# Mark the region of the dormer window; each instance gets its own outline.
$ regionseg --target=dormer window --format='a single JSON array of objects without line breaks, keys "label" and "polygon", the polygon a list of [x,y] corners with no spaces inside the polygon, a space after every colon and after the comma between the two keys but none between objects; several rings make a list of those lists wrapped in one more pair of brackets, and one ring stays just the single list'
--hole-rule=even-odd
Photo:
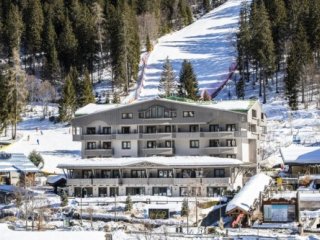
[{"label": "dormer window", "polygon": [[156,118],[172,118],[176,117],[176,111],[174,110],[164,108],[166,107],[158,106],[153,106],[148,109],[144,111],[139,112],[139,118],[151,119]]},{"label": "dormer window", "polygon": [[183,117],[194,117],[194,111],[183,111]]},{"label": "dormer window", "polygon": [[122,113],[122,119],[132,119],[133,118],[133,114],[131,113]]}]

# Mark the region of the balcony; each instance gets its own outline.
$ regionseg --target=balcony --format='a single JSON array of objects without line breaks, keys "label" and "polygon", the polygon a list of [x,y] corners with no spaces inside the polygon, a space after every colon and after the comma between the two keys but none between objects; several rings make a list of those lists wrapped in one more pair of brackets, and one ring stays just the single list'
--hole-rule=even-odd
[{"label": "balcony", "polygon": [[174,181],[174,178],[149,178],[149,184],[152,185],[173,185]]},{"label": "balcony", "polygon": [[135,140],[139,139],[139,134],[137,133],[120,133],[116,134],[113,134],[112,138],[118,140]]},{"label": "balcony", "polygon": [[142,154],[145,155],[173,155],[174,153],[174,148],[145,148],[143,149],[142,150]]},{"label": "balcony", "polygon": [[225,187],[229,186],[231,182],[231,178],[229,177],[225,177],[223,178],[202,178],[202,184],[204,184],[212,186],[219,186],[219,187],[221,186]]},{"label": "balcony", "polygon": [[102,149],[99,148],[95,149],[85,149],[85,155],[98,156],[112,156],[113,154],[113,149]]},{"label": "balcony", "polygon": [[122,178],[122,180],[121,180],[123,185],[148,185],[148,178]]},{"label": "balcony", "polygon": [[232,131],[218,131],[216,132],[201,132],[201,137],[210,138],[234,138],[236,132]]},{"label": "balcony", "polygon": [[200,132],[176,132],[175,134],[175,138],[182,138],[186,139],[195,138],[200,138]]},{"label": "balcony", "polygon": [[174,178],[174,184],[177,185],[196,185],[201,184],[201,178]]},{"label": "balcony", "polygon": [[74,133],[73,137],[73,141],[81,141],[82,139],[82,135],[75,135]]},{"label": "balcony", "polygon": [[81,140],[88,140],[97,141],[110,140],[112,139],[112,135],[110,134],[85,134],[84,136],[83,134]]},{"label": "balcony", "polygon": [[207,147],[202,149],[202,152],[207,155],[214,154],[237,154],[237,147],[235,146],[236,147],[222,146],[218,147]]},{"label": "balcony", "polygon": [[119,181],[119,179],[117,178],[94,178],[93,180],[93,184],[96,185],[118,185]]},{"label": "balcony", "polygon": [[170,132],[159,132],[155,133],[141,133],[140,135],[140,139],[147,140],[165,139],[172,138],[172,133]]},{"label": "balcony", "polygon": [[88,179],[76,178],[70,178],[72,179],[67,179],[67,185],[78,185],[82,186],[87,185],[91,185],[93,183],[92,179]]}]

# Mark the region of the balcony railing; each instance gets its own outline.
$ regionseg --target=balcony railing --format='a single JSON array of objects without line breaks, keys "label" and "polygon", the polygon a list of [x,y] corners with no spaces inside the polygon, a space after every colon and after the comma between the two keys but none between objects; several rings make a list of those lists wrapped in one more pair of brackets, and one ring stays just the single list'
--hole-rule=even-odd
[{"label": "balcony railing", "polygon": [[212,186],[226,186],[230,185],[231,181],[231,178],[229,177],[226,177],[222,178],[202,178],[202,184],[204,184]]},{"label": "balcony railing", "polygon": [[164,148],[146,148],[142,149],[142,154],[145,155],[160,155],[158,154],[166,155],[170,155],[174,154],[174,148],[166,148],[162,147]]},{"label": "balcony railing", "polygon": [[109,156],[113,155],[113,149],[105,149],[97,148],[95,149],[85,149],[85,154],[88,155],[98,155]]},{"label": "balcony railing", "polygon": [[230,147],[228,146],[221,146],[217,147],[207,147],[202,149],[203,153],[206,154],[237,154],[237,147],[235,146]]}]

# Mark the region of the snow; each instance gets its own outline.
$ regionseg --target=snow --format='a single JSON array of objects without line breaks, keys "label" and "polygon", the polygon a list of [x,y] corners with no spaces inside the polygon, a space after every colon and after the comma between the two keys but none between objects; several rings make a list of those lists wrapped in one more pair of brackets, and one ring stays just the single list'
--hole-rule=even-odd
[{"label": "snow", "polygon": [[256,175],[250,178],[250,179],[240,191],[228,204],[225,212],[229,212],[237,208],[238,208],[246,212],[249,212],[255,201],[259,198],[260,192],[263,192],[267,186],[269,186],[272,180],[271,177],[268,176],[263,173],[260,173]]},{"label": "snow", "polygon": [[68,162],[58,165],[58,168],[67,168],[96,167],[124,167],[138,164],[143,163],[147,163],[159,165],[172,166],[225,166],[240,165],[244,163],[240,160],[228,158],[221,158],[206,156],[179,156],[169,157],[153,156],[155,157],[121,158],[100,158],[78,159],[72,159]]},{"label": "snow", "polygon": [[[6,148],[6,151],[10,153],[22,153],[28,156],[31,151],[35,150],[40,153],[44,160],[44,164],[43,171],[54,173],[62,173],[62,170],[57,168],[57,164],[67,162],[74,158],[80,158],[81,142],[72,142],[72,132],[70,126],[65,126],[62,124],[55,124],[46,120],[41,120],[42,114],[42,107],[34,104],[27,107],[33,111],[26,112],[26,116],[23,116],[23,121],[18,126],[18,133],[23,136],[17,141]],[[57,115],[58,109],[57,104],[49,107],[49,111],[54,115]],[[37,144],[37,139],[39,140],[39,144]],[[28,135],[30,138],[28,141]]]},{"label": "snow", "polygon": [[281,154],[285,164],[320,164],[320,147],[308,147],[299,145],[295,145],[293,144],[288,147],[284,148],[281,148]]},{"label": "snow", "polygon": [[51,175],[47,177],[47,183],[51,184],[55,184],[57,182],[62,179],[66,179],[66,178],[65,176],[61,174],[62,175]]},{"label": "snow", "polygon": [[26,156],[20,153],[14,153],[8,156],[11,156],[8,158],[2,158],[0,153],[0,171],[3,172],[15,172],[19,171],[28,172],[38,172],[39,170]]},{"label": "snow", "polygon": [[75,240],[73,239],[82,240],[94,239],[99,240],[104,240],[104,232],[92,231],[93,232],[87,231],[45,231],[37,232],[39,231],[34,232],[28,231],[15,231],[8,229],[7,225],[2,223],[0,224],[1,240],[10,240],[14,239],[25,240],[44,240],[42,239],[51,240],[55,240],[59,239],[68,240]]},{"label": "snow", "polygon": [[235,62],[236,50],[234,46],[236,37],[235,34],[237,30],[240,7],[242,0],[231,0],[218,7],[190,25],[177,32],[167,35],[159,39],[149,57],[145,71],[145,77],[142,90],[139,99],[155,98],[159,93],[158,89],[160,76],[162,71],[162,66],[166,58],[169,57],[176,75],[178,75],[180,70],[182,61],[186,59],[191,61],[198,80],[200,91],[206,89],[210,95],[225,81],[229,74],[229,69]]},{"label": "snow", "polygon": [[[174,102],[178,104],[181,104],[201,107],[213,109],[223,110],[230,111],[248,111],[253,105],[257,101],[249,100],[234,100],[218,101],[214,101],[202,102],[198,101],[196,102],[191,100],[185,99],[182,101],[171,99],[157,99],[157,101],[164,102]],[[119,108],[128,106],[128,104],[97,104],[91,103],[81,108],[76,111],[75,116],[82,117],[80,116],[87,115],[107,111]],[[148,102],[149,100],[136,101],[128,103],[132,105],[141,104],[144,102]]]}]

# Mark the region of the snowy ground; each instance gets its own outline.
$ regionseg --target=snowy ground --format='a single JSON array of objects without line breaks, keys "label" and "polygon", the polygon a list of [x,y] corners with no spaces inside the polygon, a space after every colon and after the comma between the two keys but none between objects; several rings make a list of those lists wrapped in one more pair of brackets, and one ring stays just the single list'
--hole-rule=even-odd
[{"label": "snowy ground", "polygon": [[229,68],[235,61],[236,52],[235,45],[235,35],[238,25],[238,19],[240,7],[242,0],[232,0],[218,7],[190,25],[177,32],[167,35],[159,39],[157,44],[154,48],[149,57],[145,71],[145,77],[142,90],[139,99],[155,98],[159,94],[158,89],[159,81],[162,70],[162,65],[168,56],[178,77],[179,73],[183,59],[190,60],[194,68],[199,85],[200,90],[207,89],[210,94],[227,78],[229,72]]},{"label": "snowy ground", "polygon": [[[33,150],[35,150],[43,156],[45,163],[43,170],[48,172],[55,173],[61,172],[61,169],[57,169],[56,166],[60,163],[68,162],[72,158],[80,158],[81,143],[72,141],[72,135],[70,126],[65,126],[61,124],[54,124],[47,119],[41,120],[42,113],[41,110],[41,106],[37,105],[32,106],[28,106],[29,110],[32,108],[32,113],[30,110],[23,118],[23,121],[18,126],[18,133],[22,135],[22,138],[5,149],[5,151],[13,153],[23,153],[27,155]],[[49,110],[53,115],[57,115],[58,107],[54,105],[49,108]],[[39,145],[36,141],[39,140]],[[27,140],[29,135],[29,141]]]}]

